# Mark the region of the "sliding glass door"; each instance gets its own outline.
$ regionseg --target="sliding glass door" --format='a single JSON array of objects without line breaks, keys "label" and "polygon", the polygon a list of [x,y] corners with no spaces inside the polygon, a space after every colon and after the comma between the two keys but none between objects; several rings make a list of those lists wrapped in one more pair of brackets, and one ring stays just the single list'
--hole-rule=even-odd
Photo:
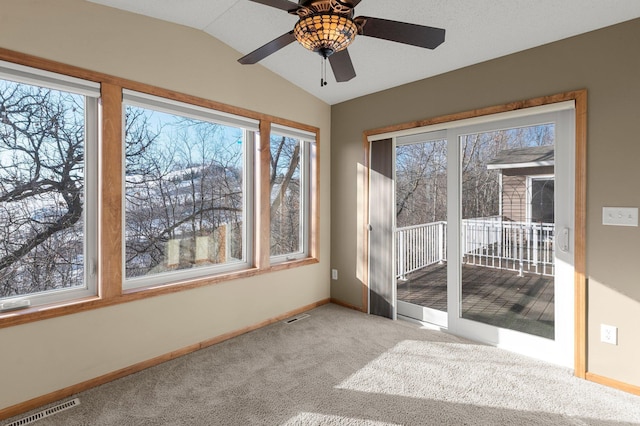
[{"label": "sliding glass door", "polygon": [[395,137],[394,180],[395,185],[394,278],[398,314],[446,327],[453,333],[568,366],[573,363],[573,252],[572,241],[574,210],[574,112],[571,105],[561,105],[556,110],[534,113],[535,109],[516,117],[491,117],[471,123],[449,123],[449,128]]}]

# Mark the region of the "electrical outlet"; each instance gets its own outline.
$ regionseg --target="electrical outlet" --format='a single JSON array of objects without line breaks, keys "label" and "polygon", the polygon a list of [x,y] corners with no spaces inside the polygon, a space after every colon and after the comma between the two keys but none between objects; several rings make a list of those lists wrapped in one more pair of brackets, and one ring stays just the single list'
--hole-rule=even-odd
[{"label": "electrical outlet", "polygon": [[614,344],[612,345],[617,345],[617,327],[603,324],[601,324],[601,341],[605,343]]},{"label": "electrical outlet", "polygon": [[637,227],[638,225],[638,208],[609,207],[603,207],[603,224],[606,225],[628,226]]},{"label": "electrical outlet", "polygon": [[336,269],[332,269],[331,272],[331,276],[332,280],[337,280],[338,278],[338,270]]}]

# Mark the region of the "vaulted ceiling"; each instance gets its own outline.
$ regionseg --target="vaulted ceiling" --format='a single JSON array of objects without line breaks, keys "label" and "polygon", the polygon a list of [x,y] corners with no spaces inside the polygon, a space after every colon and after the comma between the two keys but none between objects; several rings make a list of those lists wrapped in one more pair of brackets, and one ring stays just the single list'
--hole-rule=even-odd
[{"label": "vaulted ceiling", "polygon": [[[348,82],[336,83],[327,65],[328,85],[320,87],[322,57],[305,49],[297,43],[293,43],[252,66],[263,66],[328,103],[334,104],[364,95],[425,78],[632,19],[640,17],[640,0],[396,0],[362,0],[355,10],[355,16],[363,15],[442,28],[446,29],[446,41],[434,50],[429,50],[359,35],[348,49],[358,76]],[[284,11],[247,0],[87,0],[92,2],[199,29],[222,41],[238,51],[239,58],[292,29],[298,18]]]}]

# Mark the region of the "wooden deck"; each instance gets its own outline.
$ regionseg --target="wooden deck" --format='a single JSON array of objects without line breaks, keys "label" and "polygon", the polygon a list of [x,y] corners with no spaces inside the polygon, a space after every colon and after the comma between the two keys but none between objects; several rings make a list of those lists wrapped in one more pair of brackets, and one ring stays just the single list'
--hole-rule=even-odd
[{"label": "wooden deck", "polygon": [[[462,317],[468,319],[549,338],[554,338],[554,279],[551,277],[525,273],[523,277],[518,277],[517,272],[477,266],[463,265]],[[407,275],[407,281],[398,281],[398,300],[407,302],[443,311],[447,309],[446,263],[441,265],[433,265]]]}]

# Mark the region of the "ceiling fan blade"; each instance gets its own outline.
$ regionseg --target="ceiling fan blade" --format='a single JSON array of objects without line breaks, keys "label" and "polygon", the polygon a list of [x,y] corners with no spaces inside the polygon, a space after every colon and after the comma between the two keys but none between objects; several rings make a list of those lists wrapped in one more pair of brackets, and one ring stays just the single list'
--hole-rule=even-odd
[{"label": "ceiling fan blade", "polygon": [[350,80],[356,76],[355,70],[349,54],[346,48],[345,50],[339,51],[334,53],[328,57],[331,67],[337,82],[345,82]]},{"label": "ceiling fan blade", "polygon": [[434,49],[445,41],[445,30],[443,29],[402,22],[370,17],[361,16],[353,19],[361,27],[360,35],[368,36],[430,49]]},{"label": "ceiling fan blade", "polygon": [[297,10],[299,8],[299,4],[286,0],[249,0],[251,1],[269,6],[283,10],[289,12]]},{"label": "ceiling fan blade", "polygon": [[293,30],[273,40],[243,57],[238,60],[241,64],[254,64],[281,49],[296,40]]}]

